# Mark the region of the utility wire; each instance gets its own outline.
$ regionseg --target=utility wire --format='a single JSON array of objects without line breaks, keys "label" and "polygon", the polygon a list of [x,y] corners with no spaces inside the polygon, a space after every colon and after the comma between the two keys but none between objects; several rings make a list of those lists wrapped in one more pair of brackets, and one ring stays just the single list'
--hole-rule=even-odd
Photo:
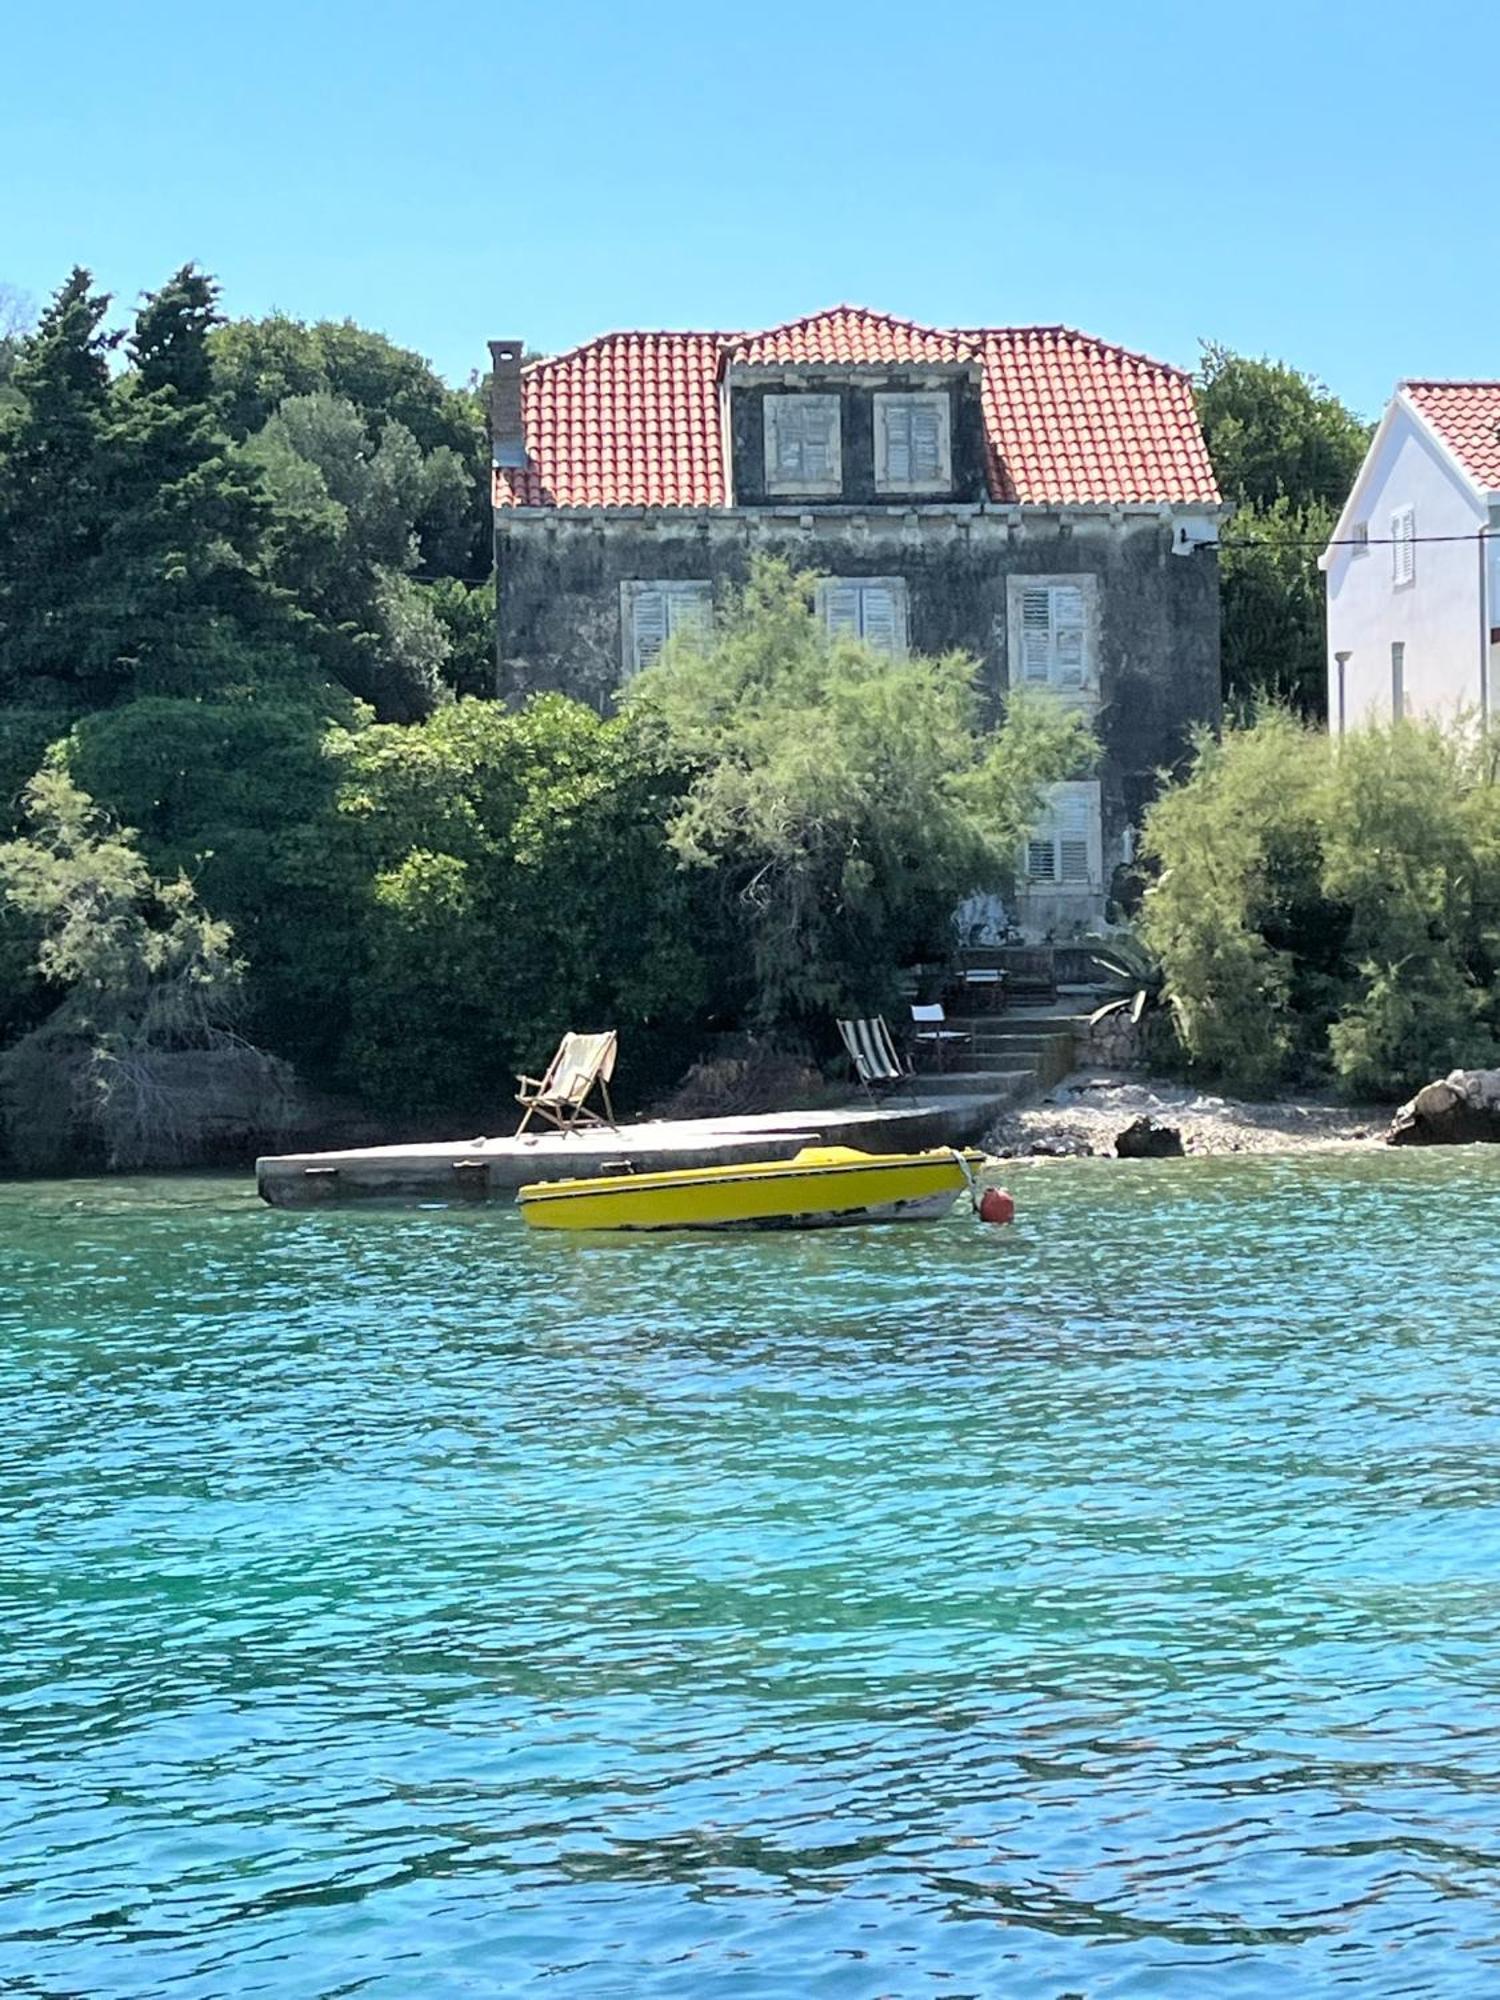
[{"label": "utility wire", "polygon": [[1384,546],[1467,542],[1500,541],[1500,537],[1487,529],[1465,534],[1388,537],[1344,538],[1338,540],[1293,538],[1257,539],[1221,539],[1215,546],[1222,548],[1311,548],[1320,550],[1340,547],[1369,548]]}]

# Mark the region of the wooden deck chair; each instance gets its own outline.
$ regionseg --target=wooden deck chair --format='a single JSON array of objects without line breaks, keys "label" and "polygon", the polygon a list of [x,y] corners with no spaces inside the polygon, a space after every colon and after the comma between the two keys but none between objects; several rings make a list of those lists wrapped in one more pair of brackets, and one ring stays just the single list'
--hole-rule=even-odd
[{"label": "wooden deck chair", "polygon": [[[533,1115],[538,1114],[564,1133],[583,1127],[616,1125],[608,1088],[617,1056],[617,1031],[611,1030],[597,1033],[566,1032],[542,1079],[521,1075],[516,1100],[524,1109],[516,1135],[524,1132]],[[603,1118],[588,1108],[586,1100],[597,1086],[607,1114]]]},{"label": "wooden deck chair", "polygon": [[912,1067],[895,1049],[888,1026],[882,1016],[866,1019],[838,1020],[840,1035],[860,1083],[871,1098],[904,1085],[911,1088]]}]

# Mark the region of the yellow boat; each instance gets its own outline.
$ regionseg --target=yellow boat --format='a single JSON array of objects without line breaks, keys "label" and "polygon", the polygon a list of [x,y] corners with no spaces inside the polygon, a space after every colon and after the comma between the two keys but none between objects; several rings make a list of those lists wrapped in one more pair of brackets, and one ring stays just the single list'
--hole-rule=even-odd
[{"label": "yellow boat", "polygon": [[946,1213],[986,1161],[982,1153],[953,1147],[911,1154],[869,1154],[841,1146],[808,1147],[786,1160],[532,1183],[519,1189],[517,1197],[524,1220],[530,1227],[577,1230],[779,1229],[930,1219]]}]

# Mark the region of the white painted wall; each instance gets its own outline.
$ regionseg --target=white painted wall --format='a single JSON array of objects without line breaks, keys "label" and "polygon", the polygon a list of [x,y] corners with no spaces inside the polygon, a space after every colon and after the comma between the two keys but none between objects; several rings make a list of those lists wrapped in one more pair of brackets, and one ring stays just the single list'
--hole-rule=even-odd
[{"label": "white painted wall", "polygon": [[[1390,721],[1392,712],[1392,642],[1404,642],[1405,713],[1445,718],[1481,707],[1481,623],[1478,550],[1475,541],[1430,542],[1423,536],[1476,536],[1488,515],[1417,418],[1398,399],[1362,470],[1349,520],[1366,522],[1373,544],[1364,555],[1346,547],[1334,549],[1326,564],[1330,728],[1340,727],[1338,653],[1349,654],[1344,675],[1344,715],[1349,729],[1369,720]],[[1391,514],[1407,504],[1415,508],[1415,582],[1393,586]]]}]

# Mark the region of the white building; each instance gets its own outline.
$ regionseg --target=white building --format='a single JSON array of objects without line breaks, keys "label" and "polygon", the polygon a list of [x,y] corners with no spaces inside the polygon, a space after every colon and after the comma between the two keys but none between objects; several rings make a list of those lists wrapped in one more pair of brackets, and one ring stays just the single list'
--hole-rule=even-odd
[{"label": "white building", "polygon": [[1318,560],[1327,580],[1328,712],[1333,732],[1403,716],[1447,718],[1465,713],[1487,724],[1500,697],[1500,382],[1407,381],[1399,385],[1374,437],[1328,548]]}]

